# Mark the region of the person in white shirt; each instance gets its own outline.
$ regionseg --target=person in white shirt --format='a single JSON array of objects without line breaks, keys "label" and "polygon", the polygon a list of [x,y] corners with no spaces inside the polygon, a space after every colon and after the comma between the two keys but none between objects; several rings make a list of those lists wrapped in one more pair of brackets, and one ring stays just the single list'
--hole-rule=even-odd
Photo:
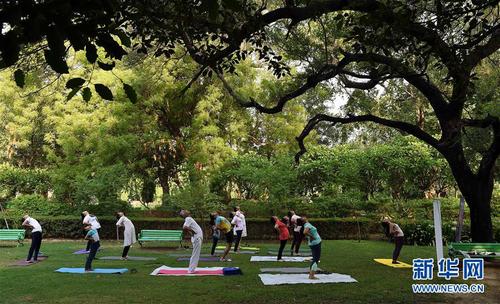
[{"label": "person in white shirt", "polygon": [[395,247],[393,253],[392,260],[392,264],[400,264],[397,260],[399,256],[404,243],[404,234],[402,230],[399,226],[398,224],[391,222],[391,220],[387,217],[382,220],[382,225],[384,229],[384,231],[387,237],[391,237],[391,235],[394,239]]},{"label": "person in white shirt", "polygon": [[231,223],[233,226],[234,233],[236,237],[234,248],[234,253],[239,252],[240,242],[242,237],[243,231],[243,224],[242,219],[233,212],[232,214],[231,212],[232,218]]},{"label": "person in white shirt", "polygon": [[293,238],[291,248],[291,253],[292,257],[294,254],[294,250],[296,255],[299,255],[299,251],[302,241],[303,237],[302,230],[302,226],[301,226],[297,224],[297,220],[301,218],[300,216],[296,215],[294,210],[290,210],[288,213],[288,217],[290,221],[289,223],[289,227],[293,230]]},{"label": "person in white shirt", "polygon": [[[244,214],[241,210],[239,206],[234,207],[235,215],[241,219],[241,224],[243,227],[242,231],[241,236],[238,241],[238,245],[236,246],[235,247],[235,251],[238,250],[239,252],[241,245],[241,239],[245,237],[247,237],[247,232],[246,219]],[[237,235],[236,230],[235,231],[235,235]]]},{"label": "person in white shirt", "polygon": [[190,260],[189,266],[188,273],[194,273],[198,264],[200,256],[203,239],[203,233],[201,228],[191,216],[190,212],[186,210],[181,210],[179,214],[185,219],[183,226],[183,230],[191,235],[191,240],[193,248],[192,254]]},{"label": "person in white shirt", "polygon": [[117,214],[118,220],[116,224],[116,226],[120,227],[124,227],[124,239],[122,257],[123,261],[128,259],[128,253],[131,246],[133,244],[137,242],[136,237],[135,228],[131,220],[127,218],[123,212],[118,212]]},{"label": "person in white shirt", "polygon": [[[101,227],[101,226],[96,216],[92,214],[91,214],[87,211],[83,211],[82,214],[83,218],[82,223],[85,225],[91,225],[91,229],[96,230],[98,233]],[[92,243],[90,240],[87,242],[86,251],[89,252],[91,248]]]},{"label": "person in white shirt", "polygon": [[32,240],[27,259],[26,261],[29,263],[37,262],[38,256],[42,241],[42,228],[40,224],[36,219],[32,218],[28,215],[23,215],[23,221],[22,225],[32,229],[31,233],[32,237]]}]

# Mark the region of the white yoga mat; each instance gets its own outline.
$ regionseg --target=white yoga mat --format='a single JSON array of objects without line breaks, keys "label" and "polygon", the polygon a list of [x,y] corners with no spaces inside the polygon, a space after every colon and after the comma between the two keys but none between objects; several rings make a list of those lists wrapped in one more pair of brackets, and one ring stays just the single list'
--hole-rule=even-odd
[{"label": "white yoga mat", "polygon": [[271,285],[294,284],[310,284],[333,283],[352,283],[358,281],[348,275],[333,273],[331,274],[316,274],[317,280],[312,280],[308,278],[308,274],[259,274],[260,279],[264,285]]},{"label": "white yoga mat", "polygon": [[[150,275],[156,276],[162,270],[186,270],[187,272],[188,268],[186,267],[169,267],[164,265],[162,266],[157,268],[153,270],[153,271]],[[197,267],[196,270],[221,270],[225,267]],[[201,274],[191,274],[193,275],[187,274],[183,274],[183,276],[197,276]]]},{"label": "white yoga mat", "polygon": [[[277,262],[277,257],[275,256],[252,256],[250,260],[252,262]],[[294,257],[288,256],[283,256],[282,259],[285,262],[308,262],[312,260],[312,258],[310,257],[304,257],[292,256]]]}]

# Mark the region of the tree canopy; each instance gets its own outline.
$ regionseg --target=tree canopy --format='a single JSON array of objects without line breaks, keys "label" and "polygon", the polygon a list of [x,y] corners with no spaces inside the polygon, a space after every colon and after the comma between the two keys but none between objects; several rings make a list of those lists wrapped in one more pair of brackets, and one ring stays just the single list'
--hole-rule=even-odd
[{"label": "tree canopy", "polygon": [[[179,54],[187,53],[198,66],[180,91],[196,90],[196,82],[202,77],[217,77],[226,91],[240,106],[269,114],[284,112],[296,98],[308,98],[311,90],[324,90],[324,96],[334,96],[339,90],[356,91],[346,109],[353,110],[339,117],[325,107],[326,97],[311,103],[314,114],[297,138],[300,149],[297,159],[306,152],[305,138],[323,122],[336,126],[357,123],[378,124],[414,136],[439,151],[447,161],[455,179],[470,208],[473,240],[488,241],[492,240],[491,203],[497,160],[500,153],[500,123],[498,115],[498,91],[488,92],[480,88],[494,71],[499,59],[500,33],[498,1],[478,0],[455,1],[339,0],[293,1],[202,0],[198,1],[128,1],[124,0],[54,1],[5,1],[0,6],[0,20],[2,27],[0,38],[0,67],[17,66],[14,76],[18,85],[24,85],[26,71],[42,62],[47,64],[57,73],[69,73],[68,50],[83,50],[89,63],[103,70],[111,70],[130,50],[171,58]],[[227,79],[239,75],[237,66],[248,58],[261,62],[277,77],[272,93],[260,95],[244,94]],[[403,98],[395,101],[400,107],[412,105],[418,114],[416,120],[397,114],[380,95],[397,90]],[[72,78],[66,84],[73,95],[80,91],[88,98],[90,77]],[[94,91],[104,99],[113,99],[113,92],[103,83],[93,83]],[[132,102],[137,98],[135,90],[126,81],[121,89]],[[422,124],[427,116],[432,116],[429,126]],[[479,140],[471,140],[466,134],[473,134]]]}]

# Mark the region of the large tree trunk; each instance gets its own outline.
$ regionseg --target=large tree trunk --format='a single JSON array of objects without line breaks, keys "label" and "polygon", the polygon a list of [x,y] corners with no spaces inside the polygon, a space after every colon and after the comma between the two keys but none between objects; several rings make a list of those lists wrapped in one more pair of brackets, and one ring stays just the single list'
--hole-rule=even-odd
[{"label": "large tree trunk", "polygon": [[475,175],[470,168],[463,154],[463,150],[460,147],[452,152],[444,154],[449,164],[458,186],[468,205],[470,210],[471,237],[473,242],[493,242],[493,230],[491,218],[491,201],[494,183],[493,167],[487,172],[479,172]]}]

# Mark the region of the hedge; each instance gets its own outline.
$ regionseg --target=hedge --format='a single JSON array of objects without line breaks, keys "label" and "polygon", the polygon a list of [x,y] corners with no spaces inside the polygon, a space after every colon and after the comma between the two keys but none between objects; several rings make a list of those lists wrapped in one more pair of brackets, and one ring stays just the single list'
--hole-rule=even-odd
[{"label": "hedge", "polygon": [[[357,239],[359,234],[362,239],[385,239],[379,222],[365,218],[318,218],[309,220],[317,227],[322,239]],[[43,227],[45,238],[64,238],[75,239],[82,238],[83,231],[80,217],[68,216],[60,216],[56,217],[37,217]],[[398,221],[399,225],[404,231],[407,244],[426,245],[431,245],[434,237],[434,228],[431,222],[424,222]],[[153,218],[130,218],[134,223],[137,232],[143,229],[176,230],[182,229],[183,220],[179,218],[169,218],[165,219]],[[258,219],[248,218],[247,222],[248,240],[273,240],[277,237],[276,233],[268,219]],[[98,217],[101,224],[100,236],[104,239],[116,239],[116,219],[112,217]],[[443,223],[443,236],[446,242],[453,241],[455,232],[453,223]],[[211,236],[208,219],[198,221],[204,230],[204,235],[208,240]],[[21,218],[8,218],[10,228],[21,228]],[[465,225],[463,235],[468,236],[469,226]],[[499,240],[499,230],[495,230],[495,238]],[[3,219],[0,223],[0,228],[6,228]]]}]

